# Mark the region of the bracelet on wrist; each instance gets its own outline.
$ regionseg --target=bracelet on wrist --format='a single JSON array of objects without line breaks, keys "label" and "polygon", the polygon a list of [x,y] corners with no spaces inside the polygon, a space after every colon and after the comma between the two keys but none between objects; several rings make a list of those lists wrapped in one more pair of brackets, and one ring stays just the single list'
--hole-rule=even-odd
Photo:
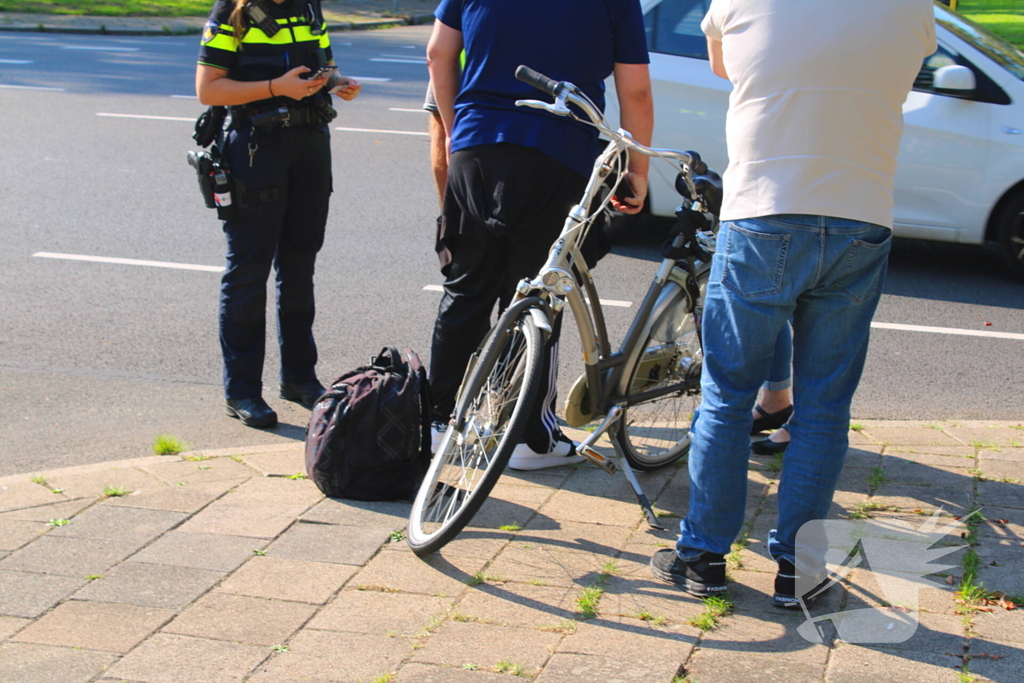
[{"label": "bracelet on wrist", "polygon": [[271,97],[275,97],[276,96],[273,91],[272,86],[272,80],[274,79],[268,79],[268,89]]}]

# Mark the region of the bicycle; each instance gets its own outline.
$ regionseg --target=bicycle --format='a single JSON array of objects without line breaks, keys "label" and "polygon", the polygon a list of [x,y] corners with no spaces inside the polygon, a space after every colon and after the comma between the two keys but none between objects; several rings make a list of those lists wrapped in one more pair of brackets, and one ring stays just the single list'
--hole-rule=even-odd
[{"label": "bicycle", "polygon": [[[600,425],[577,447],[577,452],[612,475],[619,470],[626,476],[651,527],[662,529],[633,471],[662,468],[688,453],[691,416],[699,397],[702,354],[700,329],[703,295],[714,250],[722,184],[696,153],[646,147],[634,141],[627,131],[610,129],[599,109],[572,83],[555,81],[521,65],[515,77],[555,97],[554,103],[520,99],[516,105],[540,109],[592,125],[610,141],[596,161],[581,202],[571,210],[544,266],[535,278],[521,280],[514,297],[469,362],[456,401],[455,410],[413,504],[406,539],[415,554],[431,554],[453,539],[474,516],[502,473],[518,440],[539,385],[544,338],[568,302],[581,337],[585,370],[571,390],[565,408],[569,426],[582,426],[602,417]],[[683,195],[672,240],[644,299],[617,352],[612,350],[594,279],[579,251],[587,232],[618,187],[630,152],[661,158],[679,167],[675,188]],[[592,446],[607,433],[616,455],[607,459]],[[603,199],[609,177],[616,179]]]}]

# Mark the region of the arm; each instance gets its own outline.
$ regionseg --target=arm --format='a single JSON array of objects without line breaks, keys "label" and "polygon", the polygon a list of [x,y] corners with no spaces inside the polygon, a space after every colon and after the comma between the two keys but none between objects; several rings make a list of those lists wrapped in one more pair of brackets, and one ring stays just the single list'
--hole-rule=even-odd
[{"label": "arm", "polygon": [[[361,84],[354,78],[336,74],[328,79],[325,86],[329,92],[336,95],[346,101],[350,101],[356,98],[361,91]],[[327,63],[334,67],[335,63],[333,59]]]},{"label": "arm", "polygon": [[448,26],[438,20],[434,25],[434,30],[427,48],[427,61],[436,102],[443,122],[446,134],[450,137],[454,120],[454,101],[458,92],[461,76],[459,57],[463,47],[462,32]]},{"label": "arm", "polygon": [[714,74],[724,79],[729,80],[723,60],[723,54],[722,41],[710,38],[707,39],[710,64],[711,68]]},{"label": "arm", "polygon": [[[648,64],[629,64],[615,63],[613,72],[620,111],[620,126],[631,133],[636,141],[646,146],[650,146],[653,127],[653,103]],[[632,187],[635,197],[620,202],[613,198],[611,203],[619,211],[629,214],[639,213],[643,205],[647,192],[647,180],[649,164],[649,158],[640,154],[630,154],[628,170],[624,176]]]},{"label": "arm", "polygon": [[315,93],[327,82],[327,78],[304,80],[300,76],[310,70],[307,66],[296,67],[279,77],[268,81],[244,82],[228,78],[228,71],[199,63],[196,73],[196,91],[200,102],[205,105],[227,106],[244,104],[277,96],[287,96],[296,100],[301,100]]}]

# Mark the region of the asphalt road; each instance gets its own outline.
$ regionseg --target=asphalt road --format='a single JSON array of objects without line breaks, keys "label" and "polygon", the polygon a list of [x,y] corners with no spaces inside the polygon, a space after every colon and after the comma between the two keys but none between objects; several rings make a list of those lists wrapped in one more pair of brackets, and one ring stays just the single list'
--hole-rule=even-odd
[{"label": "asphalt road", "polygon": [[[149,261],[217,268],[223,265],[225,242],[213,212],[203,208],[185,153],[192,148],[192,122],[202,109],[193,96],[195,37],[132,38],[0,33],[0,328],[0,474],[147,455],[156,434],[171,434],[197,448],[225,448],[303,439],[308,412],[276,398],[277,355],[270,322],[265,395],[283,421],[274,431],[251,430],[223,415],[217,321],[218,272],[41,257],[39,252]],[[429,171],[425,113],[419,111],[427,78],[423,54],[430,27],[410,27],[383,31],[331,34],[342,73],[364,78],[364,92],[354,103],[337,102],[341,114],[333,124],[334,193],[326,243],[318,262],[316,332],[321,354],[320,373],[324,381],[362,363],[385,344],[412,347],[426,359],[439,293],[423,289],[442,282],[433,252],[436,200]],[[1022,420],[1022,340],[877,328],[854,412],[856,418]],[[977,248],[903,241],[896,246],[877,322],[1024,334],[1024,285],[1009,278],[989,253]],[[617,247],[596,272],[602,298],[639,302],[654,270],[655,250],[642,244]],[[562,385],[566,388],[581,368],[572,332],[564,334]],[[624,330],[635,307],[608,309],[612,329]]]}]

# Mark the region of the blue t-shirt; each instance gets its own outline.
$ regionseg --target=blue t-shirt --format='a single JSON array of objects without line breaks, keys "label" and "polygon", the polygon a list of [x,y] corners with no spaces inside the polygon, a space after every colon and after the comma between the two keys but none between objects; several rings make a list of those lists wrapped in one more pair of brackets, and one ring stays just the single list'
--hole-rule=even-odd
[{"label": "blue t-shirt", "polygon": [[587,178],[600,151],[597,133],[592,127],[542,111],[514,106],[517,99],[551,99],[546,94],[514,78],[515,70],[522,63],[551,78],[575,83],[603,110],[604,106],[604,80],[612,73],[614,64],[649,64],[640,0],[442,0],[434,14],[444,25],[462,32],[466,55],[460,90],[455,101],[455,121],[451,137],[451,151],[484,144],[510,143],[537,148]]}]

